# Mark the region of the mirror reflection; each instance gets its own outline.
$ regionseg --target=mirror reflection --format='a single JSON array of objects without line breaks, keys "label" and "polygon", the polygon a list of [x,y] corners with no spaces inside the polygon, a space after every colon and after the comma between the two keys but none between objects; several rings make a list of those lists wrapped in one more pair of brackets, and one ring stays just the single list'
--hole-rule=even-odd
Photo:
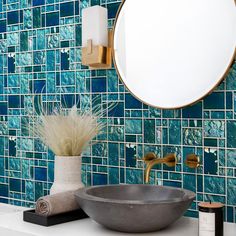
[{"label": "mirror reflection", "polygon": [[235,54],[236,40],[236,9],[234,0],[157,0],[126,0],[123,3],[116,21],[114,33],[114,59],[118,73],[129,91],[138,99],[147,104],[152,106],[166,109],[179,108],[192,104],[205,96],[213,90],[222,80],[226,74],[233,60]]}]

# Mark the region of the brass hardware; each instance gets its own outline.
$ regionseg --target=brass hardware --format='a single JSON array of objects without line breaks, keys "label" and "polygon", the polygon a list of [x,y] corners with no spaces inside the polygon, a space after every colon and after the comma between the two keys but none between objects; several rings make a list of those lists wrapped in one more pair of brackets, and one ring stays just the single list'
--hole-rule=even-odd
[{"label": "brass hardware", "polygon": [[187,157],[187,161],[186,159],[185,164],[190,168],[194,168],[192,169],[197,168],[200,166],[200,159],[197,155],[193,154],[189,154]]},{"label": "brass hardware", "polygon": [[111,49],[113,33],[112,30],[109,30],[108,33],[108,47],[107,47],[100,45],[93,45],[93,43],[91,39],[87,41],[87,47],[83,47],[82,50],[82,64],[88,66],[89,66],[90,69],[107,69],[111,68],[112,64],[112,49]]},{"label": "brass hardware", "polygon": [[177,163],[177,161],[176,154],[172,153],[167,155],[163,158],[158,158],[155,153],[147,153],[143,159],[147,165],[145,171],[145,183],[148,183],[150,179],[150,174],[151,170],[155,165],[164,163],[165,164],[169,167],[174,167]]},{"label": "brass hardware", "polygon": [[87,52],[88,56],[90,54],[92,54],[92,40],[91,39],[87,41]]},{"label": "brass hardware", "polygon": [[144,156],[143,160],[146,162],[148,162],[157,158],[156,154],[152,152],[151,152],[149,153],[148,153]]}]

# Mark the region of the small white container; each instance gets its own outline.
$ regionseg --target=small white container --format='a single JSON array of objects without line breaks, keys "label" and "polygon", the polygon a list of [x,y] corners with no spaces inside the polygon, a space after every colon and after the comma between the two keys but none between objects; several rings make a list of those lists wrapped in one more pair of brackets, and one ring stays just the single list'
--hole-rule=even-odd
[{"label": "small white container", "polygon": [[199,236],[223,236],[223,231],[224,233],[223,226],[223,209],[224,205],[220,203],[215,203],[209,202],[211,203],[205,202],[201,202],[203,203],[199,203],[198,208],[199,206]]},{"label": "small white container", "polygon": [[80,188],[84,187],[84,185],[81,180],[81,173],[82,157],[80,156],[55,156],[54,173],[54,182],[50,190],[50,195],[54,194],[67,191],[74,191]]}]

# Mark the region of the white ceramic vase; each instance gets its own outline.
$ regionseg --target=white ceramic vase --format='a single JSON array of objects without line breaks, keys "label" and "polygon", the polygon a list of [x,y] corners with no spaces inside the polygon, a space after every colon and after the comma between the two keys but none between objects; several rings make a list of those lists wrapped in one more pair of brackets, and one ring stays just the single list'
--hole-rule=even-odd
[{"label": "white ceramic vase", "polygon": [[81,171],[82,157],[74,156],[55,156],[54,173],[54,182],[50,190],[50,195],[54,194],[67,191],[73,191],[78,189],[84,187],[84,185],[81,180]]}]

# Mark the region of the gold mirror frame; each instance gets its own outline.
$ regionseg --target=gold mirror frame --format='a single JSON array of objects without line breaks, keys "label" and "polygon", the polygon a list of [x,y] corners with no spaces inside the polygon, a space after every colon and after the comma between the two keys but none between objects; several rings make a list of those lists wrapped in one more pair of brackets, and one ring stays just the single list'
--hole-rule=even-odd
[{"label": "gold mirror frame", "polygon": [[[115,31],[118,19],[121,11],[124,5],[127,0],[122,0],[122,1],[119,7],[116,15],[115,20],[113,27],[112,42],[112,56],[114,65],[117,73],[120,79],[125,86],[125,87],[129,92],[131,94],[138,100],[143,103],[151,107],[153,107],[159,109],[171,110],[180,109],[186,107],[191,106],[197,103],[202,100],[207,96],[211,94],[220,84],[224,81],[233,65],[236,61],[236,47],[233,54],[233,55],[227,68],[224,74],[220,79],[209,92],[205,94],[195,101],[191,103],[184,105],[185,106],[175,107],[170,108],[155,106],[150,104],[144,101],[137,96],[132,92],[130,91],[120,74],[118,69],[115,57],[114,47]],[[234,0],[235,4],[236,6],[236,0]]]}]

